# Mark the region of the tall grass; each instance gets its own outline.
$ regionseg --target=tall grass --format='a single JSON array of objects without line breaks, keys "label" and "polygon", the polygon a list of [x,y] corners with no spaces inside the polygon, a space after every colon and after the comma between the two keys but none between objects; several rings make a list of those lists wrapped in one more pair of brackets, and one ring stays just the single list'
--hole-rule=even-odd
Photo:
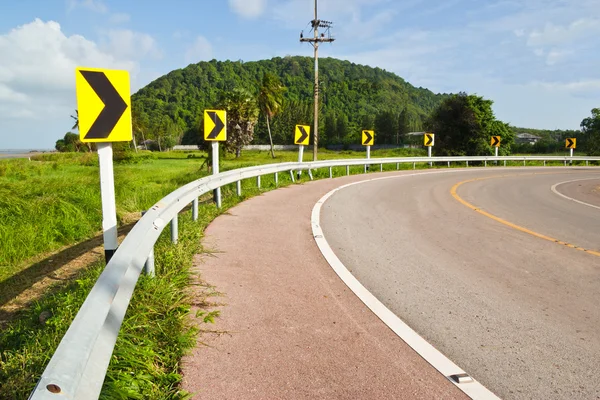
[{"label": "tall grass", "polygon": [[[184,399],[190,396],[177,386],[181,380],[179,363],[183,354],[194,346],[197,327],[191,325],[188,317],[192,301],[190,289],[193,277],[190,271],[193,256],[201,251],[200,240],[202,231],[218,212],[214,206],[202,208],[199,222],[192,222],[188,214],[180,217],[180,233],[178,245],[171,244],[166,235],[162,235],[156,245],[156,278],[141,276],[121,328],[102,391],[101,399]],[[5,329],[0,337],[0,400],[25,399],[33,389],[51,356],[104,267],[101,263],[97,263],[81,273],[74,282],[53,288],[52,293],[38,301]],[[41,323],[39,317],[45,315],[48,319]]]}]

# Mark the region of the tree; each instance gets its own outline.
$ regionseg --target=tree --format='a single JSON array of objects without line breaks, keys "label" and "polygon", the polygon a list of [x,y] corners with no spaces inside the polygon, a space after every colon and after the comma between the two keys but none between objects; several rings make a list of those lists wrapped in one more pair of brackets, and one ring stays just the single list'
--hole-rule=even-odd
[{"label": "tree", "polygon": [[407,111],[405,108],[400,114],[398,118],[398,124],[396,141],[396,145],[399,145],[401,141],[404,142],[404,136],[410,131],[409,128],[409,123],[408,118]]},{"label": "tree", "polygon": [[508,125],[495,119],[492,109],[492,101],[479,96],[460,93],[443,101],[434,111],[427,124],[427,128],[435,133],[436,142],[433,151],[437,155],[475,156],[494,153],[490,143],[491,136],[501,136],[502,145],[499,151],[503,154],[509,154],[511,145],[514,141],[514,136]]},{"label": "tree", "polygon": [[243,146],[247,145],[252,141],[254,133],[254,128],[258,120],[259,108],[256,99],[248,90],[241,88],[235,88],[232,90],[227,90],[222,93],[220,102],[220,106],[227,111],[227,140],[225,143],[226,150],[236,154],[236,158],[240,157]]},{"label": "tree", "polygon": [[391,144],[395,141],[396,133],[398,128],[397,121],[395,115],[392,111],[385,111],[378,113],[375,119],[375,131],[378,137],[377,143],[381,144]]},{"label": "tree", "polygon": [[71,115],[70,117],[75,120],[75,122],[72,128],[70,129],[74,130],[78,130],[79,128],[78,110],[76,108],[75,112],[75,116]]},{"label": "tree", "polygon": [[285,90],[278,77],[266,71],[263,75],[262,84],[258,98],[258,104],[260,109],[266,118],[268,132],[271,150],[271,154],[272,158],[275,158],[270,123],[270,119],[274,116],[281,110],[283,101],[283,94]]},{"label": "tree", "polygon": [[[590,155],[600,155],[600,108],[595,108],[591,110],[591,117],[588,117],[581,121],[581,125],[582,131],[585,137],[587,154]],[[579,141],[577,144],[579,145]]]}]

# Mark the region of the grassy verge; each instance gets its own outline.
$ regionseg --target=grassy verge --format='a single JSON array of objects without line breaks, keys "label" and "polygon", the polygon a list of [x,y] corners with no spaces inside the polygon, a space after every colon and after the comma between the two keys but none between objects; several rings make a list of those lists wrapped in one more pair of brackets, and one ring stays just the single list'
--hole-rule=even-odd
[{"label": "grassy verge", "polygon": [[[219,213],[214,206],[201,207],[199,222],[192,222],[190,216],[185,214],[180,217],[180,233],[178,245],[171,244],[166,234],[162,234],[156,246],[156,278],[141,276],[138,283],[118,338],[101,395],[102,399],[182,399],[190,397],[179,388],[179,363],[183,354],[195,345],[197,327],[191,326],[189,315],[192,299],[190,288],[194,278],[190,270],[193,256],[201,251],[200,240],[203,229]],[[102,264],[96,263],[80,273],[74,282],[54,287],[51,294],[41,299],[3,330],[0,342],[0,399],[5,400],[26,398],[35,385],[52,354],[102,270]],[[211,318],[203,318],[207,323]]]}]

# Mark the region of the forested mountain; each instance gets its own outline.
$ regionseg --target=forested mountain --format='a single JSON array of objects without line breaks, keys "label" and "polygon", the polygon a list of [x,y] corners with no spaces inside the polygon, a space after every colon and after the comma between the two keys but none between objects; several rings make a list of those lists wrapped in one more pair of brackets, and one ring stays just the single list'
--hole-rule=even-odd
[{"label": "forested mountain", "polygon": [[[300,123],[312,125],[314,68],[313,59],[309,57],[288,57],[253,62],[233,61],[220,61],[200,62],[171,72],[157,79],[133,95],[134,131],[144,134],[144,138],[162,139],[163,143],[170,142],[197,143],[201,130],[203,110],[217,107],[223,93],[238,88],[242,88],[257,96],[264,73],[268,72],[278,77],[285,88],[283,107],[271,120],[273,139],[276,144],[292,144],[293,126]],[[435,94],[428,89],[414,87],[393,73],[332,58],[321,58],[319,62],[320,94],[320,144],[345,143],[357,143],[361,129],[375,129],[378,136],[378,143],[401,143],[403,133],[421,130],[423,122],[435,107],[449,95]],[[253,143],[268,143],[266,118],[261,114],[255,132]]]}]

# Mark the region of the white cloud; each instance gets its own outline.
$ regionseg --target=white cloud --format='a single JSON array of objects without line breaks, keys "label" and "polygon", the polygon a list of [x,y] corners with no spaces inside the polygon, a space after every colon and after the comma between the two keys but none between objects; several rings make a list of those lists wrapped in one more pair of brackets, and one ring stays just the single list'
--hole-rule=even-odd
[{"label": "white cloud", "polygon": [[185,54],[185,59],[187,63],[196,62],[209,60],[213,58],[213,52],[211,43],[203,36],[198,36],[194,42],[187,50]]},{"label": "white cloud", "polygon": [[255,18],[260,16],[264,13],[266,6],[266,0],[229,0],[229,5],[233,12],[245,18]]},{"label": "white cloud", "polygon": [[115,29],[104,33],[101,42],[103,50],[112,55],[120,59],[132,58],[137,59],[148,57],[155,59],[161,59],[162,53],[153,37],[147,34],[125,29]]},{"label": "white cloud", "polygon": [[68,0],[68,7],[69,11],[70,11],[76,8],[86,8],[92,11],[100,13],[105,13],[108,11],[108,7],[100,0]]},{"label": "white cloud", "polygon": [[109,20],[110,22],[114,24],[118,24],[125,23],[130,21],[130,15],[126,13],[116,13],[112,14]]},{"label": "white cloud", "polygon": [[568,25],[556,25],[550,22],[546,23],[543,29],[536,29],[530,33],[527,43],[530,46],[551,46],[568,44],[584,37],[593,37],[600,33],[600,19],[581,18],[574,21]]},{"label": "white cloud", "polygon": [[[79,66],[129,70],[134,89],[139,69],[138,58],[140,51],[128,55],[123,51],[116,51],[111,54],[110,49],[102,47],[80,35],[66,36],[57,22],[38,19],[0,35],[0,53],[2,57],[0,68],[0,141],[4,146],[19,147],[39,146],[43,148],[52,147],[55,141],[71,127],[70,115],[76,107],[75,84],[75,68]],[[23,122],[17,123],[18,119],[25,120],[29,137],[22,138],[9,136],[9,131],[20,125],[19,131],[23,132]],[[142,48],[141,53],[147,53],[151,47],[143,40],[136,45]]]}]

